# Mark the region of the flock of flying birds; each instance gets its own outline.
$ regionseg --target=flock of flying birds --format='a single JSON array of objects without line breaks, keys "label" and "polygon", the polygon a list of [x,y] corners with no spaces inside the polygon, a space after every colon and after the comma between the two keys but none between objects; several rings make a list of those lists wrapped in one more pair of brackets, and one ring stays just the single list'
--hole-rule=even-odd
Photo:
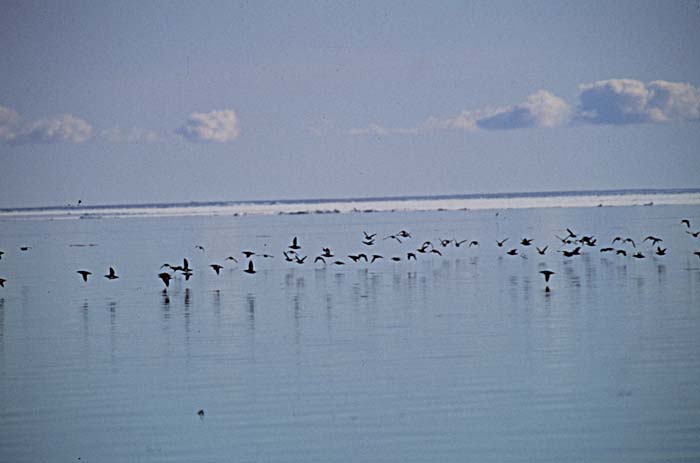
[{"label": "flock of flying birds", "polygon": [[[406,252],[405,260],[418,260],[418,255],[443,255],[442,249],[452,246],[458,248],[462,246],[469,247],[479,246],[479,240],[440,239],[435,245],[430,241],[425,241],[416,249]],[[579,235],[567,227],[567,235],[563,237],[555,235],[562,245],[557,251],[567,258],[580,256],[584,247],[596,247],[598,239],[591,235]],[[632,258],[641,259],[647,257],[637,246],[636,242],[630,237],[617,236],[611,241],[611,246],[601,247],[598,252],[626,256],[630,251]],[[195,271],[190,267],[187,258],[183,258],[183,265],[173,265],[166,263],[161,266],[158,276],[167,288],[172,280],[179,274],[188,281]],[[308,255],[302,255],[298,239],[294,237],[291,243],[282,253],[286,262],[302,265],[306,262]],[[323,247],[321,253],[313,259],[314,264],[342,266],[348,264],[342,258],[338,258],[329,247]],[[519,242],[520,248],[505,246],[510,238],[495,241],[498,248],[507,248],[506,255],[527,258],[520,250],[533,244],[533,239],[524,237]],[[275,256],[268,254],[259,254],[250,250],[245,250],[240,253],[249,261],[243,271],[248,274],[256,274],[253,258],[269,259]],[[361,261],[370,264],[385,258],[382,254],[358,252],[360,253],[347,255],[348,259],[356,264]],[[661,247],[662,238],[649,235],[642,239],[642,243],[650,243],[653,255],[666,256],[667,248]],[[386,236],[382,240],[394,240],[401,244],[413,237],[407,230],[402,230],[397,233]],[[375,245],[378,234],[363,232],[364,238],[360,241],[368,249]],[[680,221],[686,228],[685,232],[694,238],[700,237],[700,230],[691,232],[688,218]],[[109,280],[119,279],[114,268],[109,266],[108,272],[103,276]],[[86,283],[93,272],[80,269],[76,271]],[[546,269],[540,271],[547,284],[554,272]],[[209,266],[218,276],[224,267],[215,262]],[[535,246],[537,253],[544,256],[550,247],[546,245],[541,248]],[[391,261],[398,262],[404,260],[402,254],[388,257]],[[225,260],[237,263],[238,259],[232,255]],[[23,252],[30,251],[30,245],[18,248]],[[6,279],[0,277],[0,287],[4,287]],[[700,250],[692,253],[700,258]],[[0,250],[0,261],[5,252]],[[204,246],[198,245],[199,250],[204,251]],[[545,291],[550,292],[549,286],[545,285]],[[165,267],[170,271],[162,271]]]}]

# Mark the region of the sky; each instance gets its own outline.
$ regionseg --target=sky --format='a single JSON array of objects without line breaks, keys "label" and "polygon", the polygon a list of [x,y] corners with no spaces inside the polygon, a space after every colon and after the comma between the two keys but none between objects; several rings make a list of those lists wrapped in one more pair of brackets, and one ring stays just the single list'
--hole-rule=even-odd
[{"label": "sky", "polygon": [[1,1],[0,9],[0,208],[77,204],[93,205],[134,203],[323,198],[645,188],[700,188],[700,1],[386,2],[193,2]]}]

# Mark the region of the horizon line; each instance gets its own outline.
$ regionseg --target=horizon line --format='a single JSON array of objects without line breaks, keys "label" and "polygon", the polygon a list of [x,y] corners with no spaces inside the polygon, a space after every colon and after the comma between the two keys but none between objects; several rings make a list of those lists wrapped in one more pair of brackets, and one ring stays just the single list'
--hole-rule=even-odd
[{"label": "horizon line", "polygon": [[466,193],[446,194],[389,196],[343,197],[280,199],[231,200],[164,202],[93,204],[79,204],[32,206],[20,206],[0,207],[0,212],[19,212],[49,210],[80,209],[106,209],[129,208],[164,207],[193,207],[215,205],[246,204],[270,204],[323,203],[343,202],[396,201],[486,198],[529,197],[556,195],[570,196],[592,194],[629,194],[638,193],[653,194],[664,193],[671,194],[700,193],[700,187],[683,188],[634,188],[591,190],[554,190],[488,193]]}]

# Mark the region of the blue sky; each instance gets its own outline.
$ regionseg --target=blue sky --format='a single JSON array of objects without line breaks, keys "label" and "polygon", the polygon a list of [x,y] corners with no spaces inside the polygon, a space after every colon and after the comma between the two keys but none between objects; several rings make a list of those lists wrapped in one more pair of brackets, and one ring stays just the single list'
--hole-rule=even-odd
[{"label": "blue sky", "polygon": [[656,2],[295,2],[22,2],[2,2],[0,23],[0,207],[112,203],[377,196],[592,189],[700,187],[700,5],[699,1]]}]

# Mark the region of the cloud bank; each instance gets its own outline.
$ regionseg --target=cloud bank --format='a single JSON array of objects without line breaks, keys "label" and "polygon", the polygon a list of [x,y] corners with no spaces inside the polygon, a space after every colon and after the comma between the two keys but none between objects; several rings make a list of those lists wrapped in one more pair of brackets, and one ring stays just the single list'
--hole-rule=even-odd
[{"label": "cloud bank", "polygon": [[664,81],[655,81],[645,84],[640,81],[629,79],[613,79],[580,85],[579,102],[577,116],[582,120],[596,124],[612,124],[661,123],[673,121],[699,120],[700,116],[700,88],[684,83],[676,83]]},{"label": "cloud bank", "polygon": [[213,142],[224,143],[236,139],[239,135],[238,119],[236,114],[233,110],[227,109],[203,113],[192,113],[185,124],[176,130],[176,133],[193,142]]},{"label": "cloud bank", "polygon": [[611,79],[579,85],[578,104],[573,106],[551,92],[540,90],[526,98],[524,102],[512,106],[466,110],[455,116],[442,118],[431,116],[418,126],[409,128],[390,128],[374,123],[362,128],[349,129],[348,134],[357,135],[421,134],[443,130],[460,130],[469,132],[497,130],[509,130],[529,128],[550,128],[566,126],[576,123],[618,125],[644,123],[666,123],[674,121],[700,121],[700,88],[686,83],[677,83],[658,80],[646,84],[634,79]]},{"label": "cloud bank", "polygon": [[84,143],[92,135],[92,127],[84,120],[69,114],[60,115],[52,118],[21,124],[21,118],[17,112],[9,108],[0,106],[0,141],[12,145],[35,144],[47,144],[65,142],[76,144]]}]

